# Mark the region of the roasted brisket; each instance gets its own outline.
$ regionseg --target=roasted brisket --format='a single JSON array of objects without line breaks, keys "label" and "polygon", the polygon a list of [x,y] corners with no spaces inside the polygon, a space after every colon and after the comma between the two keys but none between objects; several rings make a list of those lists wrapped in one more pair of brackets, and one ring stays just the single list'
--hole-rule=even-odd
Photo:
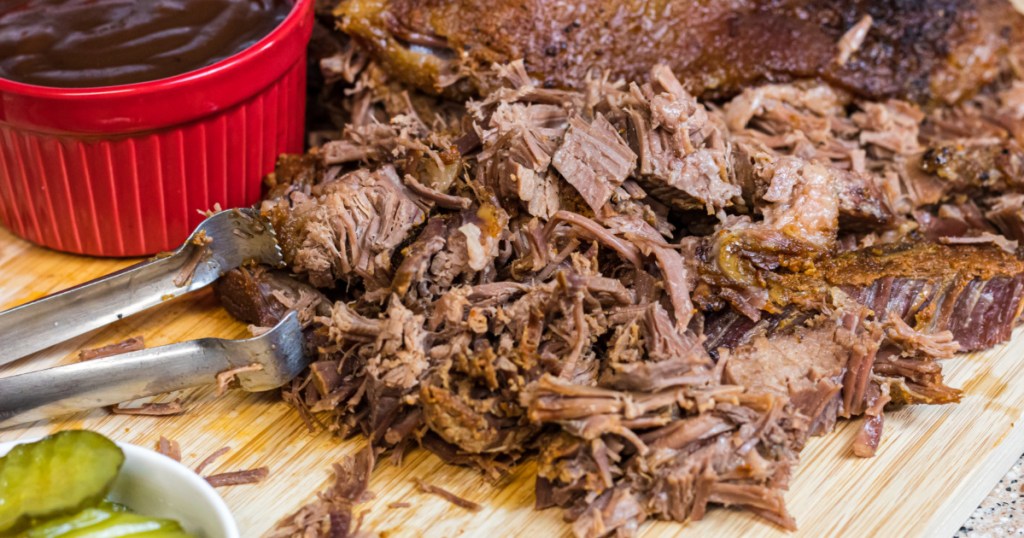
[{"label": "roasted brisket", "polygon": [[584,89],[589,73],[608,71],[614,79],[641,80],[655,64],[666,63],[693,93],[722,96],[761,82],[817,77],[872,99],[899,97],[922,101],[958,101],[994,79],[1011,46],[1021,43],[1024,18],[1002,0],[934,0],[911,2],[802,0],[794,2],[755,0],[707,3],[690,0],[660,2],[633,9],[610,0],[589,0],[578,2],[461,0],[456,2],[405,0],[353,0],[340,4],[341,28],[361,41],[385,67],[404,81],[429,92],[449,87],[463,93],[491,88],[488,66],[522,58],[540,86]]}]

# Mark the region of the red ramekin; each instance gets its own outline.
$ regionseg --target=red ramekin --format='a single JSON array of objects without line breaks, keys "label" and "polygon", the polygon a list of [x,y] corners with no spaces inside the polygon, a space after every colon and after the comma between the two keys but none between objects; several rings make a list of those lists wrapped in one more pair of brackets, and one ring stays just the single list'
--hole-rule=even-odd
[{"label": "red ramekin", "polygon": [[296,0],[292,11],[276,29],[248,49],[207,67],[173,77],[136,84],[98,88],[56,88],[36,86],[0,79],[0,222],[12,232],[35,243],[61,251],[100,256],[140,256],[177,248],[214,204],[225,208],[256,204],[261,194],[261,178],[272,170],[279,153],[303,151],[307,43],[313,27],[312,0]]}]

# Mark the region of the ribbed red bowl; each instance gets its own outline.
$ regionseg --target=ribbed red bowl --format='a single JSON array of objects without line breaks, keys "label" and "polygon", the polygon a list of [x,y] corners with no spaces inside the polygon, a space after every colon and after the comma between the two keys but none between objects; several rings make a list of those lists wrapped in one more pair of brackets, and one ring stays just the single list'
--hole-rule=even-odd
[{"label": "ribbed red bowl", "polygon": [[200,212],[218,204],[223,208],[250,205],[259,200],[262,176],[272,171],[276,157],[283,152],[301,152],[303,142],[307,44],[313,27],[312,0],[297,0],[291,12],[275,30],[248,49],[205,68],[174,77],[136,84],[99,88],[53,88],[22,84],[0,78],[0,222],[15,234],[38,244],[62,251],[101,256],[144,256],[177,247],[203,218]]}]

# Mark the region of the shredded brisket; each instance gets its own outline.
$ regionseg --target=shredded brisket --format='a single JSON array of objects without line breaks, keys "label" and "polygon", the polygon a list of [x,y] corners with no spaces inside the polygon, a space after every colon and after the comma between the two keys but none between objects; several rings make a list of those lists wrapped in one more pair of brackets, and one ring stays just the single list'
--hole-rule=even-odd
[{"label": "shredded brisket", "polygon": [[307,538],[360,538],[372,536],[361,530],[362,517],[353,517],[353,508],[367,499],[370,475],[375,462],[372,448],[367,447],[352,457],[347,457],[333,466],[333,484],[318,494],[316,500],[302,507],[293,514],[278,522],[274,530],[267,534],[268,538],[302,537]]},{"label": "shredded brisket", "polygon": [[472,512],[480,512],[483,508],[480,504],[461,497],[445,489],[425,482],[421,479],[416,479],[417,486],[422,492],[430,494],[436,495],[459,507],[463,508]]},{"label": "shredded brisket", "polygon": [[119,404],[109,407],[110,412],[114,414],[145,416],[169,416],[182,414],[186,411],[178,398],[169,402],[148,402],[133,406],[126,406],[123,404]]},{"label": "shredded brisket", "polygon": [[201,462],[195,467],[194,472],[201,475],[203,471],[207,467],[211,464],[217,459],[231,450],[229,446],[225,446],[217,450]]},{"label": "shredded brisket", "polygon": [[209,484],[214,487],[224,487],[229,486],[253,484],[261,482],[268,476],[269,472],[268,467],[260,467],[258,468],[221,473],[204,477]]},{"label": "shredded brisket", "polygon": [[145,348],[144,337],[140,335],[101,347],[81,350],[79,353],[79,361],[85,361],[117,355],[124,353],[141,350]]},{"label": "shredded brisket", "polygon": [[[314,362],[282,392],[310,427],[366,436],[372,446],[336,473],[336,485],[280,525],[274,536],[357,536],[361,531],[351,508],[363,498],[376,449],[399,462],[408,450],[423,446],[451,464],[473,466],[495,482],[528,457],[537,461],[536,506],[559,506],[578,537],[631,536],[649,519],[696,521],[717,505],[744,509],[786,529],[796,528],[783,497],[808,437],[830,433],[840,419],[861,421],[851,452],[866,457],[885,449],[884,412],[900,405],[956,403],[961,392],[944,384],[941,361],[957,352],[988,348],[1009,339],[1024,310],[1023,205],[1024,88],[1010,69],[985,75],[995,83],[956,105],[918,106],[902,90],[808,81],[747,87],[727,101],[699,101],[667,66],[656,66],[635,82],[591,75],[565,88],[540,85],[523,61],[442,74],[449,86],[467,78],[488,81],[474,101],[428,97],[392,79],[394,69],[343,47],[321,64],[339,80],[355,80],[341,104],[350,120],[338,137],[306,155],[281,158],[262,207],[281,240],[287,271],[243,266],[218,281],[217,292],[228,310],[258,331],[297,309]],[[893,35],[892,20],[852,11],[821,51],[832,74],[855,71]],[[408,45],[436,50],[450,43],[432,34],[392,27]],[[423,483],[419,486],[470,509],[480,507]],[[947,79],[942,96],[964,85]]]},{"label": "shredded brisket", "polygon": [[158,441],[157,446],[157,450],[159,453],[179,462],[181,461],[181,454],[179,442],[161,436]]}]

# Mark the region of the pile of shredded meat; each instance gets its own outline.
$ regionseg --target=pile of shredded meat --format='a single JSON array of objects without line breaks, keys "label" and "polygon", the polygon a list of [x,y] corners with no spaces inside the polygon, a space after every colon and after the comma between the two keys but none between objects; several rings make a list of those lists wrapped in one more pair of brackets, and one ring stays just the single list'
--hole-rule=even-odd
[{"label": "pile of shredded meat", "polygon": [[696,521],[717,504],[746,509],[786,529],[796,526],[782,499],[808,436],[828,434],[841,418],[862,424],[851,451],[867,457],[884,448],[884,414],[897,405],[956,403],[961,392],[944,384],[940,359],[1007,341],[1024,305],[1024,83],[1011,60],[990,85],[968,101],[927,109],[905,100],[870,101],[814,80],[750,87],[726,100],[700,101],[662,64],[636,82],[591,75],[574,90],[543,87],[517,61],[492,66],[485,77],[498,82],[487,93],[466,101],[426,95],[402,84],[348,40],[321,62],[327,79],[353,81],[333,109],[347,121],[341,135],[304,155],[282,155],[261,208],[281,240],[287,270],[250,266],[233,271],[217,284],[227,309],[259,330],[297,309],[315,363],[283,393],[307,422],[345,436],[359,433],[398,460],[413,447],[425,447],[450,463],[471,466],[496,479],[528,457],[537,460],[536,507],[560,507],[577,537],[632,536],[647,519]]}]

